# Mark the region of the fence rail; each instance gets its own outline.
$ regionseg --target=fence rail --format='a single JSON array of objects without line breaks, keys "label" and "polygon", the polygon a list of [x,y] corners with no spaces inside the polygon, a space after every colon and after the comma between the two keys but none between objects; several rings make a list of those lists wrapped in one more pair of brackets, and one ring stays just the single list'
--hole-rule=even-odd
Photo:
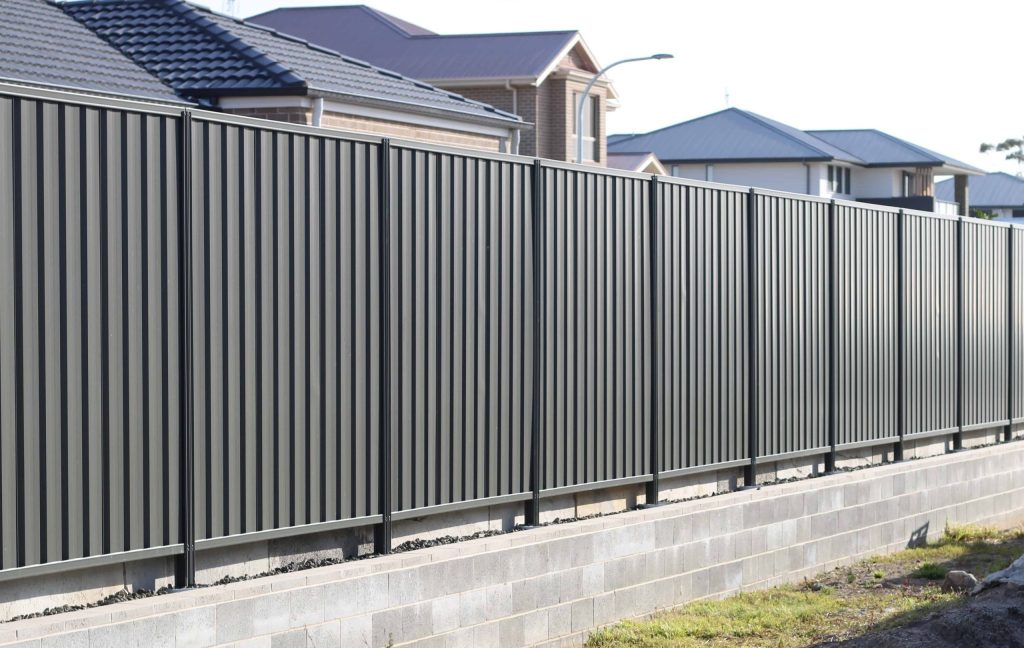
[{"label": "fence rail", "polygon": [[534,523],[544,497],[641,481],[655,499],[661,477],[743,466],[750,481],[759,461],[822,455],[830,468],[843,448],[892,445],[898,458],[907,439],[1003,427],[1024,421],[1023,229],[969,219],[419,144],[216,114],[0,86],[0,579],[159,555],[180,555],[179,580],[194,584],[194,552],[221,545],[372,523],[380,551],[390,551],[392,521],[460,508],[523,500]]}]

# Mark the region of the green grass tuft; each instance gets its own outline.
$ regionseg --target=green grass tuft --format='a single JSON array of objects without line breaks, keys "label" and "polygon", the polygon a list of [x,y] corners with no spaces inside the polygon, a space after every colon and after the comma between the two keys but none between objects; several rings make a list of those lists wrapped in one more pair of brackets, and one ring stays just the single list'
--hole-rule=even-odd
[{"label": "green grass tuft", "polygon": [[964,544],[972,544],[982,542],[993,541],[1005,536],[1005,533],[996,528],[991,526],[975,525],[947,525],[944,530],[942,541],[943,543]]},{"label": "green grass tuft", "polygon": [[943,579],[946,575],[948,571],[945,567],[931,562],[923,564],[911,574],[913,578],[922,578],[932,580],[936,580]]}]

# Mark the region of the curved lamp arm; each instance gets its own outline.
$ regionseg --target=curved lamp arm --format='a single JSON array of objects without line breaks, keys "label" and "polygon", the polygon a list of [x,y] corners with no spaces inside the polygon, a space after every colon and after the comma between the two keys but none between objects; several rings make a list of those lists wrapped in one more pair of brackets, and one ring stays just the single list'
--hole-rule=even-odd
[{"label": "curved lamp arm", "polygon": [[576,136],[576,152],[575,161],[582,164],[583,140],[583,134],[581,130],[583,114],[583,108],[591,90],[594,85],[606,72],[612,68],[625,63],[652,60],[662,60],[674,58],[672,54],[661,53],[648,56],[623,59],[612,63],[599,70],[591,79],[585,87],[580,97],[580,101],[576,107],[576,120],[575,124]]}]

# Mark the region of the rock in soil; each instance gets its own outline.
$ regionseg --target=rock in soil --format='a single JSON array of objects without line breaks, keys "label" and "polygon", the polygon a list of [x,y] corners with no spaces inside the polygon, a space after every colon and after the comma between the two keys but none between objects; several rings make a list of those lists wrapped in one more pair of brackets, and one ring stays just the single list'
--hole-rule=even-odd
[{"label": "rock in soil", "polygon": [[953,570],[947,573],[941,588],[943,592],[958,592],[960,593],[972,591],[978,584],[978,579],[971,573],[961,570]]}]

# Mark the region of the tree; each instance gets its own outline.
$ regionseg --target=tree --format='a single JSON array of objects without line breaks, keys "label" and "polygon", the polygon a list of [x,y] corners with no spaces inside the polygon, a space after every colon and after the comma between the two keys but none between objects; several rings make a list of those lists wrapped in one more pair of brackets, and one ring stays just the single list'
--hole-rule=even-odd
[{"label": "tree", "polygon": [[[1019,166],[1024,164],[1024,138],[1009,138],[997,144],[982,143],[980,147],[980,153],[987,153],[993,151],[1000,153],[1005,153],[1005,159],[1016,161]],[[1019,171],[1017,175],[1021,175]]]}]

